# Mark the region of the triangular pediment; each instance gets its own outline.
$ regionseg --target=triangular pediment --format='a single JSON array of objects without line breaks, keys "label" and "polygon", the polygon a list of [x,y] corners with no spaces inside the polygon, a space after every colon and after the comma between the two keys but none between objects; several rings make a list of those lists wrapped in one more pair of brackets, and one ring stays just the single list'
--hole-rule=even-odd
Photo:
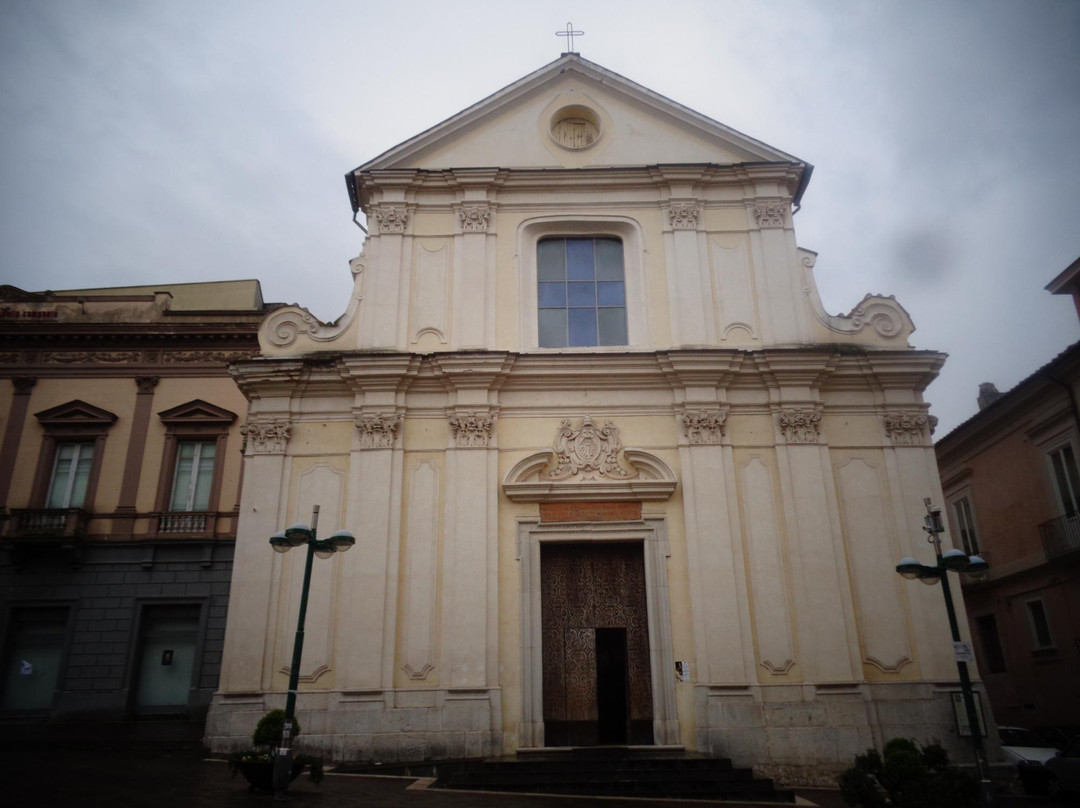
[{"label": "triangular pediment", "polygon": [[99,426],[108,426],[116,422],[118,416],[106,410],[76,399],[34,414],[43,426],[76,426],[80,425]]},{"label": "triangular pediment", "polygon": [[397,169],[435,169],[477,167],[528,168],[538,169],[652,165],[662,163],[721,164],[775,162],[804,164],[801,160],[741,133],[572,53],[566,55],[362,165],[355,172]]},{"label": "triangular pediment", "polygon": [[161,420],[167,424],[182,424],[186,425],[201,424],[230,424],[236,420],[237,415],[230,411],[201,400],[196,399],[158,413]]}]

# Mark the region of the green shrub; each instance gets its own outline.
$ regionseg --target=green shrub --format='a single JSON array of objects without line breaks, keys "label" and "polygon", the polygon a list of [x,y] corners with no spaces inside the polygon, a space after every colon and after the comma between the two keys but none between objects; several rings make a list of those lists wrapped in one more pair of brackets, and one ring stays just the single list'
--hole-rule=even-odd
[{"label": "green shrub", "polygon": [[[276,709],[268,712],[260,718],[253,733],[252,742],[254,747],[268,747],[275,748],[280,745],[284,728],[285,716],[285,711],[281,709]],[[293,720],[292,737],[294,738],[302,732],[299,723],[294,716]]]},{"label": "green shrub", "polygon": [[937,742],[921,747],[910,739],[894,738],[885,744],[883,755],[870,748],[865,755],[857,755],[853,766],[843,772],[838,780],[843,800],[854,808],[961,808],[976,805],[978,792],[977,780],[950,763],[947,753]]}]

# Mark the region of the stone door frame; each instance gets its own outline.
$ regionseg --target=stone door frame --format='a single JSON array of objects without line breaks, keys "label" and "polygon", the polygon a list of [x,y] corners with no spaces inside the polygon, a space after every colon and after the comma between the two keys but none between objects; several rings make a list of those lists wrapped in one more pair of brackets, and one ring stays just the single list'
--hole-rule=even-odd
[{"label": "stone door frame", "polygon": [[519,728],[519,748],[544,748],[541,595],[541,542],[591,543],[595,541],[640,542],[643,547],[653,709],[653,737],[655,746],[680,745],[680,735],[675,696],[675,681],[666,561],[669,554],[666,524],[662,518],[647,518],[634,522],[558,523],[542,524],[536,519],[518,520],[517,555],[521,571],[522,718]]}]

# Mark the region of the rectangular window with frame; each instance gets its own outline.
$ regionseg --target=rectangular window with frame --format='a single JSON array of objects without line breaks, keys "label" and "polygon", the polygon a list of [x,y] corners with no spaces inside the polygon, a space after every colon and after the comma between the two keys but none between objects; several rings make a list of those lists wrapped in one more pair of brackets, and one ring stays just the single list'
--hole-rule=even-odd
[{"label": "rectangular window with frame", "polygon": [[986,668],[986,673],[1001,673],[1006,671],[1006,664],[1004,652],[998,631],[995,615],[989,614],[976,617],[975,622],[984,661]]},{"label": "rectangular window with frame", "polygon": [[1035,650],[1053,648],[1053,640],[1043,600],[1032,600],[1025,604],[1033,642]]},{"label": "rectangular window with frame", "polygon": [[208,510],[213,479],[216,441],[180,441],[178,446],[170,505],[171,511],[203,511]]},{"label": "rectangular window with frame", "polygon": [[1065,516],[1076,516],[1080,511],[1080,477],[1074,452],[1071,444],[1066,444],[1051,451],[1049,456],[1062,509]]},{"label": "rectangular window with frame", "polygon": [[619,346],[628,345],[625,272],[621,239],[608,237],[546,238],[539,241],[537,247],[538,312],[539,346],[551,348],[564,347]]},{"label": "rectangular window with frame", "polygon": [[90,442],[62,442],[57,445],[48,494],[46,500],[46,507],[52,509],[80,508],[84,503],[93,460],[94,444]]},{"label": "rectangular window with frame", "polygon": [[967,497],[962,497],[953,503],[954,512],[956,517],[963,549],[967,555],[979,555],[979,544],[970,502]]}]

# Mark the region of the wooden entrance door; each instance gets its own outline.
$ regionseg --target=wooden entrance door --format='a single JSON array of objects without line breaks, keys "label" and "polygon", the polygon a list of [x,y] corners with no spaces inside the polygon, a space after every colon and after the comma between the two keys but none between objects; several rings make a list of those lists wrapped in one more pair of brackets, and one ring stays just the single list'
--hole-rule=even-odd
[{"label": "wooden entrance door", "polygon": [[546,543],[541,546],[541,598],[543,645],[543,703],[545,745],[652,744],[653,709],[643,550],[641,543],[599,542],[595,543]]}]

